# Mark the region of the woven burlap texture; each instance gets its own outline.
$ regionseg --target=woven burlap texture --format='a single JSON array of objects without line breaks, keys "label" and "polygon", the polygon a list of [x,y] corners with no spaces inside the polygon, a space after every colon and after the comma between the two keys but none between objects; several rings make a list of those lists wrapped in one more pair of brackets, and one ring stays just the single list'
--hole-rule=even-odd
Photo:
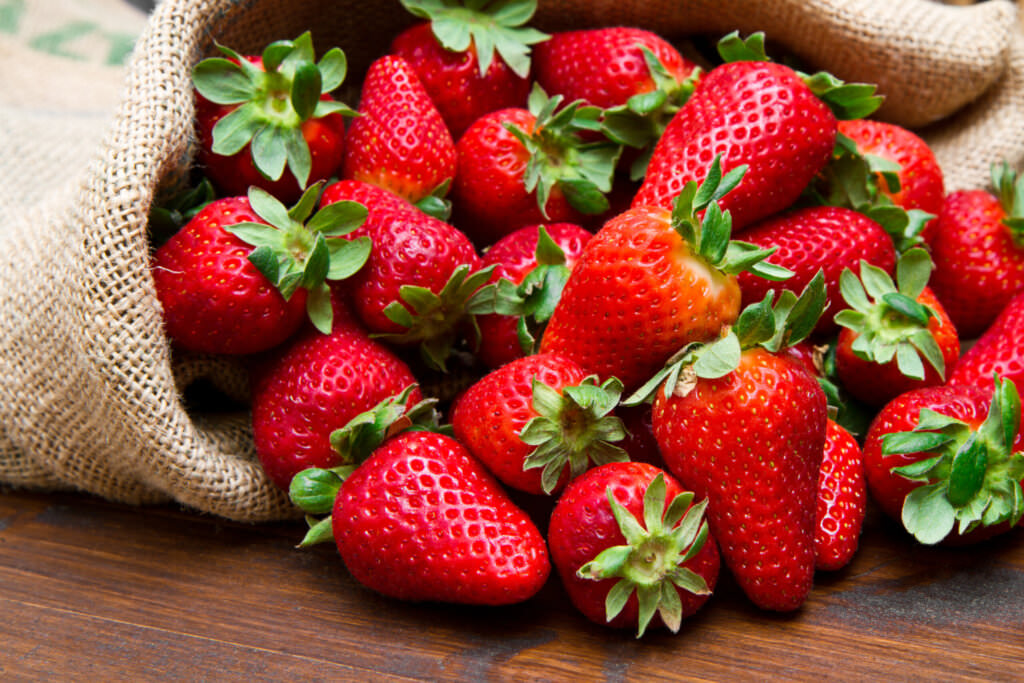
[{"label": "woven burlap texture", "polygon": [[[213,38],[248,52],[311,28],[318,46],[341,45],[357,75],[410,19],[396,2],[250,2],[166,0],[154,10],[133,55],[122,99],[111,127],[88,169],[62,169],[66,177],[79,176],[77,193],[20,213],[0,230],[0,482],[22,487],[83,490],[111,500],[137,504],[173,501],[196,510],[247,522],[295,516],[286,496],[270,484],[255,461],[246,414],[196,415],[185,410],[180,385],[209,373],[244,398],[244,383],[235,364],[191,357],[174,366],[149,272],[146,217],[155,195],[184,174],[192,153],[190,69],[197,59],[212,52]],[[936,146],[950,188],[984,185],[989,161],[1002,156],[1019,165],[1024,157],[1020,42],[1014,4],[1003,0],[957,9],[921,0],[787,0],[778,2],[646,1],[617,0],[542,2],[536,22],[547,30],[623,23],[644,26],[674,38],[761,30],[815,67],[826,69],[846,79],[878,83],[887,98],[881,117],[920,128]]]}]

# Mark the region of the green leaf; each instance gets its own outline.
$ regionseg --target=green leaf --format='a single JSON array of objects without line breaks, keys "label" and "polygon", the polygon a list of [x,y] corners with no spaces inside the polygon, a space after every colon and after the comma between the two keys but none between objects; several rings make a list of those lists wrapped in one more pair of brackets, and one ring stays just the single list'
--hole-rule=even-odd
[{"label": "green leaf", "polygon": [[[578,211],[586,215],[593,215],[602,213],[608,210],[610,206],[608,200],[595,183],[588,180],[581,178],[577,179],[563,179],[558,184],[564,195],[571,206]],[[544,208],[547,203],[547,197],[544,197]]]},{"label": "green leaf", "polygon": [[308,182],[312,164],[311,153],[307,141],[299,128],[285,128],[282,135],[287,162],[287,166],[292,173],[299,186],[305,188]]},{"label": "green leaf", "polygon": [[916,323],[922,326],[927,326],[930,318],[932,317],[932,312],[930,308],[901,293],[896,292],[884,293],[881,298],[890,308],[909,318]]},{"label": "green leaf", "polygon": [[[871,311],[874,306],[868,297],[863,285],[854,273],[849,268],[845,268],[841,274],[840,279],[840,292],[846,304],[859,313],[865,314]],[[844,311],[836,316],[836,321],[839,322],[839,317],[848,311]]]},{"label": "green leaf", "polygon": [[277,285],[280,280],[279,264],[275,253],[271,248],[264,246],[259,246],[249,254],[248,259],[260,273],[264,275],[271,283]]},{"label": "green leaf", "polygon": [[751,348],[774,337],[776,330],[776,322],[772,306],[774,292],[770,290],[761,301],[747,306],[742,310],[732,330],[738,338],[741,348]]},{"label": "green leaf", "polygon": [[347,75],[347,59],[343,51],[339,48],[335,47],[323,55],[318,65],[321,76],[321,88],[323,93],[328,93],[338,88],[343,82]]},{"label": "green leaf", "polygon": [[609,591],[606,597],[605,607],[606,617],[606,621],[611,622],[622,610],[635,589],[635,584],[625,579],[616,583]]},{"label": "green leaf", "polygon": [[288,130],[280,126],[271,124],[262,128],[253,138],[251,143],[252,159],[257,169],[270,180],[278,180],[282,176],[288,160],[288,151],[287,144]]},{"label": "green leaf", "polygon": [[267,124],[254,105],[247,103],[229,113],[217,121],[212,130],[213,142],[210,149],[216,154],[224,156],[232,156],[242,150]]},{"label": "green leaf", "polygon": [[951,441],[951,437],[942,433],[932,432],[896,432],[884,435],[882,442],[883,454],[906,454],[935,451]]},{"label": "green leaf", "polygon": [[309,289],[306,304],[307,316],[317,330],[324,334],[329,334],[332,328],[333,318],[333,311],[331,301],[331,289],[322,281],[320,285]]},{"label": "green leaf", "polygon": [[861,273],[860,278],[867,293],[875,300],[881,300],[885,294],[897,292],[896,287],[889,275],[883,270],[865,261],[861,261]]},{"label": "green leaf", "polygon": [[356,201],[344,200],[323,206],[307,223],[307,228],[314,233],[320,233],[327,237],[340,237],[350,233],[362,225],[368,216],[368,209],[362,204]]},{"label": "green leaf", "polygon": [[281,248],[283,241],[283,233],[275,227],[256,222],[244,222],[225,227],[226,231],[238,237],[246,243],[255,247],[268,247],[275,250]]},{"label": "green leaf", "polygon": [[342,483],[341,477],[334,471],[320,468],[309,468],[299,472],[292,478],[289,488],[289,499],[302,511],[312,515],[328,514],[332,511],[336,497]]},{"label": "green leaf", "polygon": [[900,257],[897,263],[896,273],[899,292],[913,300],[917,299],[924,290],[928,283],[933,269],[933,262],[927,251],[921,248],[915,248],[907,251]]},{"label": "green leaf", "polygon": [[944,487],[939,485],[917,487],[905,498],[902,513],[902,521],[905,528],[922,544],[933,545],[944,539],[954,528],[956,517],[956,511],[947,498]]},{"label": "green leaf", "polygon": [[709,379],[722,377],[732,372],[739,367],[740,360],[742,352],[739,339],[731,330],[727,335],[702,349],[693,365],[698,377]]},{"label": "green leaf", "polygon": [[343,280],[349,278],[361,269],[367,261],[372,250],[372,242],[370,237],[363,236],[352,240],[346,240],[334,238],[327,240],[327,246],[330,252],[330,265],[325,278],[331,280]]},{"label": "green leaf", "polygon": [[330,542],[334,540],[332,518],[329,516],[318,521],[313,518],[306,517],[310,528],[302,540],[297,546],[303,548],[322,543]]},{"label": "green leaf", "polygon": [[765,34],[761,32],[753,33],[745,39],[740,39],[738,31],[734,31],[721,38],[717,45],[717,52],[724,62],[757,61],[770,61],[766,53],[764,45]]},{"label": "green leaf", "polygon": [[293,222],[287,208],[277,199],[261,188],[253,186],[248,189],[247,197],[253,210],[258,216],[271,225],[280,228],[291,226]]},{"label": "green leaf", "polygon": [[988,465],[987,448],[983,441],[974,434],[962,445],[955,455],[952,462],[948,485],[947,496],[949,503],[955,507],[964,506],[980,492],[984,483]]},{"label": "green leaf", "polygon": [[263,51],[261,57],[261,61],[264,68],[267,72],[274,72],[278,70],[284,60],[294,50],[294,43],[289,40],[281,40],[270,43]]},{"label": "green leaf", "polygon": [[291,91],[291,103],[294,110],[302,121],[310,119],[314,113],[321,94],[322,79],[320,71],[316,64],[308,63],[299,65],[293,76]]},{"label": "green leaf", "polygon": [[896,356],[897,366],[901,374],[911,379],[918,380],[923,380],[925,373],[924,365],[916,349],[910,343],[899,343],[896,348]]},{"label": "green leaf", "polygon": [[210,58],[201,61],[194,68],[192,72],[192,80],[197,91],[204,97],[212,102],[222,105],[240,104],[253,98],[256,88],[254,83],[247,73],[239,65],[225,58]]}]

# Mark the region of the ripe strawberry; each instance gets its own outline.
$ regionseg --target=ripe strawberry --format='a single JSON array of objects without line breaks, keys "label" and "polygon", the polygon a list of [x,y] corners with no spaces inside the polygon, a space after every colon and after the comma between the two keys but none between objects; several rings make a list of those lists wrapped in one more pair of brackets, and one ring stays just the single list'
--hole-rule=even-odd
[{"label": "ripe strawberry", "polygon": [[548,538],[554,564],[574,606],[592,621],[618,628],[636,627],[639,638],[649,625],[664,626],[676,633],[683,619],[695,613],[706,602],[716,584],[720,566],[719,554],[704,517],[705,501],[693,506],[693,494],[685,491],[672,476],[649,464],[624,462],[599,466],[573,481],[559,499],[551,515]]},{"label": "ripe strawberry", "polygon": [[850,394],[867,404],[878,406],[909,390],[943,383],[958,361],[960,349],[957,331],[941,305],[927,286],[932,264],[926,251],[916,248],[905,253],[896,265],[898,287],[886,272],[862,262],[860,280],[846,269],[841,278],[842,295],[851,308],[839,312],[834,319],[843,327],[836,346],[836,369],[839,380]]},{"label": "ripe strawberry", "polygon": [[495,266],[490,280],[497,285],[495,289],[497,313],[477,316],[481,334],[481,343],[478,355],[487,367],[496,368],[532,352],[535,343],[559,299],[566,279],[592,233],[573,223],[554,223],[520,228],[499,240],[484,253],[482,260],[484,267]]},{"label": "ripe strawberry", "polygon": [[859,538],[866,513],[866,489],[863,456],[860,446],[850,433],[838,424],[830,419],[827,426],[824,454],[818,480],[818,490],[815,538],[815,569],[831,571],[845,567],[852,559],[858,547]]},{"label": "ripe strawberry", "polygon": [[[860,154],[873,156],[893,163],[896,167],[890,173],[876,175],[877,189],[896,206],[908,211],[917,210],[936,216],[941,212],[945,196],[944,176],[933,152],[925,141],[912,131],[892,123],[866,119],[839,121],[838,132],[852,140]],[[935,225],[933,220],[924,225],[920,237],[930,244]]]},{"label": "ripe strawberry", "polygon": [[728,567],[747,596],[760,608],[781,611],[797,610],[812,589],[815,566],[815,516],[828,415],[825,395],[814,377],[799,363],[777,351],[800,341],[812,330],[825,304],[823,277],[817,276],[799,298],[784,291],[773,310],[770,297],[744,310],[734,327],[716,343],[693,346],[626,401],[629,405],[654,394],[652,425],[668,470],[700,498],[708,498],[708,521]]},{"label": "ripe strawberry", "polygon": [[331,515],[313,524],[302,545],[334,539],[341,557],[353,577],[368,588],[388,596],[404,600],[499,605],[522,602],[538,592],[550,574],[550,562],[543,537],[526,513],[514,504],[490,473],[455,439],[430,430],[402,430],[401,421],[411,419],[393,411],[394,403],[373,410],[350,427],[360,434],[348,433],[350,445],[362,444],[352,454],[369,456],[354,468],[308,469],[296,477],[290,490],[292,500],[308,513]]},{"label": "ripe strawberry", "polygon": [[[572,272],[542,338],[540,350],[568,356],[601,378],[617,377],[632,391],[661,367],[671,355],[689,343],[717,338],[722,327],[735,321],[741,300],[735,274],[745,269],[778,279],[787,273],[760,262],[768,253],[752,246],[729,241],[730,223],[728,214],[723,215],[715,201],[738,183],[743,169],[722,178],[717,158],[700,189],[690,182],[671,213],[662,208],[639,206],[610,219],[588,243]],[[704,211],[704,219],[699,223],[694,212]]]},{"label": "ripe strawberry", "polygon": [[258,187],[251,189],[248,197],[225,198],[210,203],[154,253],[151,268],[168,335],[186,349],[208,353],[247,354],[269,349],[291,336],[302,323],[304,311],[321,331],[330,331],[332,317],[329,289],[324,280],[344,280],[364,265],[371,246],[366,238],[350,240],[333,239],[356,229],[366,216],[364,208],[351,202],[340,203],[311,217],[319,186],[314,184],[290,211]]},{"label": "ripe strawberry", "polygon": [[414,15],[427,20],[416,24],[400,33],[391,43],[391,52],[407,61],[412,67],[446,123],[453,138],[457,139],[479,117],[502,108],[524,106],[530,89],[530,46],[547,39],[547,34],[525,26],[536,10],[536,0],[520,0],[498,3],[453,3],[440,0],[403,0],[402,5]]},{"label": "ripe strawberry", "polygon": [[991,392],[992,386],[992,376],[997,375],[1018,384],[1024,384],[1024,349],[1020,341],[1024,336],[1024,292],[1015,296],[986,331],[961,358],[949,376],[949,385],[977,387]]},{"label": "ripe strawberry", "polygon": [[746,164],[748,170],[740,187],[722,201],[722,209],[731,211],[736,231],[760,219],[789,208],[828,161],[835,145],[837,121],[830,105],[844,118],[870,111],[879,103],[866,86],[846,85],[825,74],[806,77],[781,64],[767,62],[761,44],[742,43],[732,34],[721,43],[719,50],[728,61],[702,76],[693,94],[672,119],[655,148],[643,183],[632,205],[668,208],[687,182],[703,182],[712,158],[720,155],[725,172]]},{"label": "ripe strawberry", "polygon": [[[350,313],[338,308],[334,329],[327,336],[310,329],[265,362],[254,374],[252,385],[252,416],[254,444],[262,467],[276,485],[286,490],[295,474],[309,467],[331,468],[341,464],[341,458],[332,445],[331,434],[346,425],[352,418],[416,383],[416,379],[406,364],[382,344],[371,339]],[[409,405],[417,403],[421,397],[419,389],[413,389],[408,398]]]},{"label": "ripe strawberry", "polygon": [[653,32],[633,27],[619,26],[559,32],[536,48],[534,61],[535,79],[547,92],[564,96],[569,101],[580,100],[605,110],[603,121],[606,133],[616,141],[640,150],[632,172],[634,180],[642,179],[650,153],[669,121],[690,95],[700,71],[696,64],[682,56],[676,48]]},{"label": "ripe strawberry", "polygon": [[469,239],[459,230],[447,223],[414,209],[377,206],[366,228],[373,247],[364,268],[348,281],[335,288],[336,294],[351,301],[359,318],[370,331],[390,343],[405,346],[419,346],[425,360],[431,367],[444,369],[446,360],[459,340],[468,335],[475,344],[478,336],[473,318],[468,309],[470,297],[486,284],[491,272],[481,268],[481,261]]},{"label": "ripe strawberry", "polygon": [[986,538],[1017,524],[1024,512],[1024,495],[1020,486],[1024,473],[1024,437],[1020,430],[1020,401],[1015,383],[997,378],[993,396],[969,386],[928,387],[905,393],[886,405],[875,418],[863,446],[869,492],[889,516],[902,522],[905,528],[923,544],[972,542]]},{"label": "ripe strawberry", "polygon": [[[892,275],[895,268],[896,254],[891,238],[879,224],[862,214],[846,208],[824,206],[798,209],[761,221],[744,231],[743,240],[765,249],[776,248],[771,262],[788,269],[795,274],[780,287],[795,292],[800,292],[820,269],[824,273],[830,307],[828,313],[819,320],[817,332],[824,335],[835,331],[834,314],[844,306],[840,290],[840,276],[844,269],[856,267],[862,260]],[[769,290],[780,286],[747,272],[738,276],[744,304],[762,300]]]},{"label": "ripe strawberry", "polygon": [[469,127],[457,143],[458,169],[452,189],[455,222],[481,247],[491,244],[520,227],[545,222],[583,222],[583,216],[602,214],[610,207],[605,194],[611,191],[614,170],[621,148],[610,142],[584,142],[583,133],[598,128],[599,109],[576,102],[562,106],[562,96],[549,97],[536,87],[530,95],[527,108],[507,108],[482,116]]},{"label": "ripe strawberry", "polygon": [[339,168],[343,156],[345,136],[344,117],[355,114],[350,108],[332,98],[329,93],[339,87],[346,76],[347,64],[344,53],[338,48],[331,49],[316,63],[310,33],[306,32],[293,41],[278,41],[268,46],[261,56],[243,56],[226,47],[218,46],[227,58],[210,58],[197,63],[192,75],[196,91],[196,131],[200,140],[199,163],[224,195],[244,195],[250,186],[258,186],[287,204],[295,201],[310,183],[327,179]]},{"label": "ripe strawberry", "polygon": [[360,115],[349,125],[342,171],[342,178],[367,182],[391,191],[414,204],[436,193],[442,193],[455,176],[456,157],[454,143],[448,129],[412,67],[403,58],[386,55],[373,62],[365,74],[358,111]]},{"label": "ripe strawberry", "polygon": [[612,413],[621,395],[621,384],[612,380],[599,385],[571,360],[549,353],[524,357],[492,371],[471,386],[461,395],[450,415],[455,436],[507,486],[535,494],[550,494],[562,489],[567,482],[583,473],[588,467],[627,459],[625,452],[613,443],[626,437],[622,422]]},{"label": "ripe strawberry", "polygon": [[995,193],[979,190],[953,192],[947,197],[939,215],[932,244],[932,252],[936,267],[931,286],[963,337],[970,339],[981,335],[1014,295],[1024,290],[1024,207],[1017,198],[1024,189],[1024,181],[1005,163],[992,166],[992,177]]}]

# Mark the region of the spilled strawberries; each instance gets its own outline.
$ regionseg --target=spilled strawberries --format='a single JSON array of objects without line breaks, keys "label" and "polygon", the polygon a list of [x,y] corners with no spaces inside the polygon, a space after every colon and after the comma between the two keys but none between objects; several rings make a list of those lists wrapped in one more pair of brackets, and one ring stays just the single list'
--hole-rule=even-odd
[{"label": "spilled strawberries", "polygon": [[[179,231],[154,249],[152,271],[169,338],[177,349],[239,357],[251,372],[254,444],[263,471],[305,514],[310,526],[301,546],[333,541],[350,574],[370,589],[398,599],[500,605],[532,599],[548,580],[558,580],[583,616],[614,628],[678,630],[728,576],[755,605],[768,611],[797,611],[812,594],[816,572],[840,570],[853,559],[868,505],[875,504],[906,527],[908,543],[974,543],[1017,526],[1024,514],[1019,392],[1024,311],[1022,179],[993,159],[993,188],[946,194],[939,165],[916,133],[870,118],[881,101],[873,86],[796,70],[766,55],[763,35],[722,37],[716,54],[694,55],[647,29],[611,27],[546,34],[529,26],[537,3],[402,0],[415,20],[368,68],[356,108],[334,98],[349,68],[340,48],[316,56],[310,32],[247,56],[228,48],[195,66],[197,157],[193,175],[216,188],[213,201],[183,212]],[[961,360],[961,340],[980,338]],[[974,243],[998,245],[979,257]]]}]

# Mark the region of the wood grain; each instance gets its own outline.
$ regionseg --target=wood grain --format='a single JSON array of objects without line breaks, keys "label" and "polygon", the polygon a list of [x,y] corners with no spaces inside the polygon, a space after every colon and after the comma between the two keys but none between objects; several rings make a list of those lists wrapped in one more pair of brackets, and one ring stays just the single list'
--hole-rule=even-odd
[{"label": "wood grain", "polygon": [[535,600],[500,609],[400,603],[376,595],[353,583],[331,546],[300,551],[292,547],[303,532],[301,523],[247,526],[169,508],[129,508],[82,496],[6,492],[0,500],[0,680],[284,680],[608,680],[1021,680],[1024,675],[1024,542],[1021,529],[972,549],[929,549],[914,545],[897,527],[872,510],[856,561],[836,575],[821,575],[809,602],[794,615],[772,615],[753,608],[727,576],[710,602],[675,635],[654,631],[638,642],[631,634],[594,625],[574,611],[554,577]]}]

